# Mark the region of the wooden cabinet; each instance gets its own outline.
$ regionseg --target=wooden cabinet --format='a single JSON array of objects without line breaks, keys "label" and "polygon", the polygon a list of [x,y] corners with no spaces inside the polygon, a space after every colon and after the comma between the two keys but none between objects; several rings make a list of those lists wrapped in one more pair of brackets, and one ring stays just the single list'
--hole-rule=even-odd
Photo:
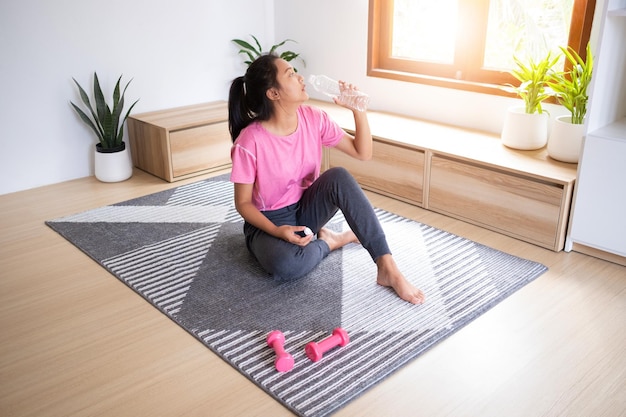
[{"label": "wooden cabinet", "polygon": [[557,251],[562,247],[565,236],[565,225],[569,204],[567,190],[563,184],[545,182],[503,171],[451,158],[433,155],[431,160],[428,205],[429,209],[505,234]]},{"label": "wooden cabinet", "polygon": [[230,167],[230,149],[232,144],[228,130],[227,118],[228,114],[226,102],[219,101],[146,113],[130,116],[128,120],[129,137],[134,165],[139,168],[170,182]]},{"label": "wooden cabinet", "polygon": [[421,206],[423,201],[424,151],[387,143],[375,138],[373,156],[372,160],[365,162],[358,161],[335,149],[330,149],[327,155],[328,167],[342,166],[348,169],[359,183],[366,188],[397,199]]},{"label": "wooden cabinet", "polygon": [[[556,251],[563,249],[576,175],[576,165],[559,162],[548,157],[546,149],[523,151],[506,148],[495,135],[463,129],[385,113],[367,112],[374,141],[373,159],[367,162],[357,161],[336,150],[326,151],[324,167],[345,166],[364,188],[447,215]],[[323,109],[346,130],[354,131],[354,124],[352,114],[337,106],[321,102],[313,102]]]}]

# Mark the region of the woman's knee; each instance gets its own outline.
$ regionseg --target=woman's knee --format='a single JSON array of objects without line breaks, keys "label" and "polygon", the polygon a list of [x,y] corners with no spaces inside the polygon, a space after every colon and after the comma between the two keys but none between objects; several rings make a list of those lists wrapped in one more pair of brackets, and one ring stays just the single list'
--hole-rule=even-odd
[{"label": "woman's knee", "polygon": [[338,166],[340,167],[333,167],[325,171],[323,174],[333,179],[334,182],[341,183],[356,181],[350,172],[346,168]]},{"label": "woman's knee", "polygon": [[343,167],[333,167],[323,173],[328,176],[324,180],[325,183],[332,184],[332,189],[339,195],[345,193],[351,194],[355,192],[362,192],[362,191],[357,181],[347,169]]}]

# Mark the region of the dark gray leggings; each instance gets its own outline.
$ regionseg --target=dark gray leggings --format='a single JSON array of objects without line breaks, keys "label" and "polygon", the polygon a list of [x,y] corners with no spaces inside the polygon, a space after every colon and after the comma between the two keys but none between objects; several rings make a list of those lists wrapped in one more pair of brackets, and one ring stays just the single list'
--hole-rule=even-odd
[{"label": "dark gray leggings", "polygon": [[[348,224],[374,261],[379,257],[390,252],[384,233],[369,201],[351,174],[345,168],[337,167],[325,171],[304,193],[299,202],[277,210],[262,213],[276,225],[308,226],[315,234],[336,214],[337,210],[341,210]],[[246,222],[243,227],[247,246],[263,268],[277,280],[284,281],[296,279],[308,273],[324,259],[330,252],[328,245],[322,240],[314,240],[304,247],[298,246],[267,234]]]}]

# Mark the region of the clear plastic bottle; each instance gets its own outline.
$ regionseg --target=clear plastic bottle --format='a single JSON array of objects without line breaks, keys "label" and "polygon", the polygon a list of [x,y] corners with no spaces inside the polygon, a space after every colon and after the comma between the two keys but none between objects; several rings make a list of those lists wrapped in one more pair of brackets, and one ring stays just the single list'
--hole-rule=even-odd
[{"label": "clear plastic bottle", "polygon": [[369,96],[362,92],[355,90],[345,90],[341,92],[338,82],[324,75],[311,75],[309,78],[309,83],[312,84],[316,91],[320,92],[330,97],[338,97],[340,101],[349,107],[359,111],[364,111],[367,109],[369,102]]}]

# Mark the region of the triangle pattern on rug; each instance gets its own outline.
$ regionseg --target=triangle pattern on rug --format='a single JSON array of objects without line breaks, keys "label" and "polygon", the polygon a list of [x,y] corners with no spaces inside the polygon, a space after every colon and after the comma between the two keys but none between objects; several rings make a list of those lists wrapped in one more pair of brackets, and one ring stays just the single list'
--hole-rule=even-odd
[{"label": "triangle pattern on rug", "polygon": [[341,325],[341,261],[342,254],[340,250],[331,254],[332,258],[301,279],[292,282],[282,283],[274,281],[260,266],[245,248],[240,224],[223,223],[213,245],[199,272],[202,278],[191,283],[196,288],[185,301],[178,316],[179,320],[184,323],[194,323],[194,327],[202,329],[229,330],[260,330],[269,332],[275,329],[298,331],[330,329]]},{"label": "triangle pattern on rug", "polygon": [[176,316],[190,287],[220,228],[220,224],[216,223],[198,230],[128,252],[102,261],[104,266],[155,305],[167,313]]}]

